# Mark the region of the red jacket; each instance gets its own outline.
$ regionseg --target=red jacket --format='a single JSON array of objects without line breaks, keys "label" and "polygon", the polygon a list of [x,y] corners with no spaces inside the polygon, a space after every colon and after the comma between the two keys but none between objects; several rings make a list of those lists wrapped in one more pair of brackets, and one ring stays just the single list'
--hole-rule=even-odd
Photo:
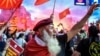
[{"label": "red jacket", "polygon": [[37,44],[34,38],[32,38],[27,44],[24,51],[24,56],[50,56],[50,54],[49,54],[47,46],[41,46]]}]

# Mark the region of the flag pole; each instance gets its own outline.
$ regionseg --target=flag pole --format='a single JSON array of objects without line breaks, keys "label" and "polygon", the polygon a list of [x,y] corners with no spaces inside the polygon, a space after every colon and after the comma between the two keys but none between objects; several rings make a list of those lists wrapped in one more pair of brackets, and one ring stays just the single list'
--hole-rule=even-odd
[{"label": "flag pole", "polygon": [[13,10],[9,18],[8,19],[8,23],[16,11],[17,9],[17,8]]},{"label": "flag pole", "polygon": [[21,4],[22,4],[23,0],[22,0],[12,12],[6,23],[5,22],[4,27],[10,20],[13,16],[13,15]]},{"label": "flag pole", "polygon": [[52,14],[54,14],[56,4],[56,0],[54,0],[53,10]]},{"label": "flag pole", "polygon": [[11,14],[7,21],[8,22],[5,22],[3,26],[7,25],[7,24],[10,20],[15,12],[16,12],[17,8],[15,8],[13,12]]},{"label": "flag pole", "polygon": [[56,1],[57,0],[54,0],[53,9],[51,16],[52,18],[53,16],[55,11]]},{"label": "flag pole", "polygon": [[4,31],[8,26],[7,26],[9,22],[13,15],[21,4],[23,0],[17,5],[17,7],[13,10],[12,11],[12,12],[10,16],[7,21],[7,22],[4,23],[1,27],[0,32],[3,33]]}]

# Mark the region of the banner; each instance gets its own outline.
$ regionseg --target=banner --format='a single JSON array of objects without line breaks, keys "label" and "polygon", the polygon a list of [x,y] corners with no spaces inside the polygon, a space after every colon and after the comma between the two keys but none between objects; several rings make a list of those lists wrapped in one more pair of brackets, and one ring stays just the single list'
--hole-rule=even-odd
[{"label": "banner", "polygon": [[20,55],[23,51],[24,49],[17,44],[13,39],[10,39],[9,43],[10,41],[10,45],[7,50],[6,56],[20,56]]},{"label": "banner", "polygon": [[86,0],[74,0],[74,3],[75,5],[86,6]]}]

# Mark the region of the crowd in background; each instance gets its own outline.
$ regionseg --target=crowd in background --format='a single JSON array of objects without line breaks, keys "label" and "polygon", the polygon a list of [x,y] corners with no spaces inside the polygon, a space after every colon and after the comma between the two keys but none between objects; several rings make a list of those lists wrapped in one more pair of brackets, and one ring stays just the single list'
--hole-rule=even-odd
[{"label": "crowd in background", "polygon": [[[0,42],[3,41],[5,42],[1,43],[0,44],[0,53],[1,55],[4,50],[5,45],[6,47],[7,41],[10,37],[11,38],[21,47],[22,47],[24,50],[25,46],[29,40],[31,40],[35,33],[34,31],[30,30],[23,31],[23,30],[18,31],[17,29],[12,33],[10,33],[10,29],[8,27],[3,33],[0,38]],[[85,29],[81,29],[74,37],[74,38],[67,43],[67,53],[66,51],[67,55],[67,56],[71,56],[74,52],[77,47],[77,46],[80,42],[82,39],[87,39],[88,37],[88,33]],[[65,30],[66,29],[63,29],[59,31],[56,30],[55,34],[59,36],[62,34],[67,33]],[[95,24],[91,24],[91,26],[97,26]],[[62,46],[62,49],[63,47],[63,45],[62,44],[64,43],[60,43]],[[58,40],[59,42],[59,37]],[[95,32],[95,31],[94,30],[94,32]],[[1,37],[2,37],[2,38],[1,39]],[[63,51],[62,50],[62,52],[63,52]],[[59,55],[58,54],[58,56],[59,56]]]}]

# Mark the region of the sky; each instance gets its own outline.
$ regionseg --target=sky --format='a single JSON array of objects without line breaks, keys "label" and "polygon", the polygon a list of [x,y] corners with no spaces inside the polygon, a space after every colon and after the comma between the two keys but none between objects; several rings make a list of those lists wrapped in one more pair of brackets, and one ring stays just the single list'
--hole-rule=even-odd
[{"label": "sky", "polygon": [[[74,0],[56,0],[55,13],[55,15],[57,15],[62,11],[67,8],[70,8],[71,14],[70,16],[74,19],[72,20],[79,20],[85,15],[87,11],[89,6],[82,6],[74,5]],[[42,16],[45,17],[47,16],[48,17],[51,15],[53,7],[54,1],[55,0],[50,0],[50,1],[44,4],[37,6],[34,5],[34,4],[36,0],[24,0],[22,5],[25,6],[25,7],[27,10],[28,11],[31,13],[31,17],[33,21],[35,19],[33,18],[38,18],[38,15],[41,19]],[[91,17],[90,16],[89,22],[92,22],[98,19],[99,17],[100,19],[99,13],[100,15],[100,10],[99,12],[100,9],[97,10],[96,9]]]},{"label": "sky", "polygon": [[[48,17],[51,15],[53,9],[54,1],[55,0],[51,0],[44,4],[36,6],[34,4],[36,0],[23,0],[22,7],[23,5],[26,9],[31,15],[31,19],[34,20],[35,18],[39,18]],[[85,15],[87,11],[89,6],[82,6],[74,5],[74,0],[56,0],[55,13],[56,14],[54,14],[57,19],[59,19],[58,16],[59,13],[68,8],[70,9],[71,14],[69,15],[73,18],[74,22],[76,19],[76,21],[80,19]],[[100,15],[100,10],[99,12],[100,9],[96,10],[95,10],[92,16],[91,16],[89,21],[91,22],[98,19],[99,17],[100,19],[99,13]],[[67,17],[66,15],[65,19]],[[1,14],[1,9],[0,12]]]}]

